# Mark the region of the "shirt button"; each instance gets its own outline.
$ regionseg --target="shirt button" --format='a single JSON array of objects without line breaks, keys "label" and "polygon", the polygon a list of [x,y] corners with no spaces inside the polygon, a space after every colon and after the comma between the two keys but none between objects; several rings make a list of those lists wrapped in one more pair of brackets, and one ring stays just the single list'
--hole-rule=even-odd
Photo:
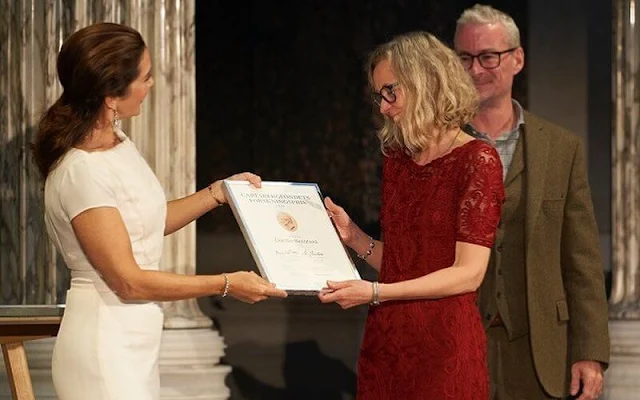
[{"label": "shirt button", "polygon": [[497,270],[498,275],[502,275],[502,269],[501,268]]},{"label": "shirt button", "polygon": [[485,315],[486,320],[492,320],[492,318],[491,314],[486,314],[486,317]]},{"label": "shirt button", "polygon": [[500,299],[501,295],[501,292],[497,292],[496,294],[496,298]]}]

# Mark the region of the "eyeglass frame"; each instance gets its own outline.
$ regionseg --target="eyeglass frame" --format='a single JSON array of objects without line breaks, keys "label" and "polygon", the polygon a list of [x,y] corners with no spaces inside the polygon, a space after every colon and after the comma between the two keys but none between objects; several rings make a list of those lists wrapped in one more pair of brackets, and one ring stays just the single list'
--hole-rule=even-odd
[{"label": "eyeglass frame", "polygon": [[[386,101],[389,104],[393,104],[397,100],[397,96],[394,89],[400,85],[399,81],[390,84],[384,85],[381,87],[379,91],[372,91],[371,95],[373,102],[379,106],[383,105],[382,104],[382,100]],[[388,98],[382,93],[385,89],[389,92],[392,97]]]},{"label": "eyeglass frame", "polygon": [[[465,69],[468,70],[472,68],[475,61],[477,59],[480,66],[485,69],[493,69],[497,68],[501,65],[502,55],[512,52],[516,50],[521,46],[516,46],[503,51],[484,51],[475,55],[468,53],[459,53],[458,56]],[[484,56],[487,55],[497,56],[497,64],[492,67],[485,67],[480,57]],[[465,67],[462,57],[470,57],[470,63],[468,67]]]}]

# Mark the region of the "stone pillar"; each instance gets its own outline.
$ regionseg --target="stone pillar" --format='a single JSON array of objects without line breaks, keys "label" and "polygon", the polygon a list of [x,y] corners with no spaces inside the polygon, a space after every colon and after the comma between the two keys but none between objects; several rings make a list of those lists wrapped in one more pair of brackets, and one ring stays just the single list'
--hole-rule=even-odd
[{"label": "stone pillar", "polygon": [[[131,6],[125,19],[143,34],[152,55],[155,84],[140,116],[131,120],[128,129],[133,140],[151,165],[170,199],[184,196],[195,192],[195,46],[194,1],[176,0],[171,2],[157,1],[143,2],[140,8]],[[223,381],[231,368],[217,365],[224,354],[224,342],[216,330],[212,329],[212,321],[201,312],[194,299],[164,303],[165,325],[160,362],[162,390],[162,399],[225,399],[230,395]],[[161,270],[184,274],[194,274],[196,269],[195,224],[190,225],[166,238],[161,266]]]},{"label": "stone pillar", "polygon": [[49,62],[47,48],[53,44],[44,40],[44,7],[34,7],[33,1],[18,1],[0,0],[0,84],[0,304],[54,304],[58,294],[56,290],[57,276],[52,248],[45,231],[42,204],[42,183],[37,170],[31,161],[27,144],[33,140],[34,129],[44,107],[50,99],[59,95],[59,88],[49,85],[47,66]]},{"label": "stone pillar", "polygon": [[638,0],[615,0],[613,4],[614,8],[613,62],[614,84],[614,106],[612,155],[613,165],[613,211],[613,263],[612,267],[613,279],[610,308],[611,362],[606,377],[605,398],[610,400],[634,398],[640,391],[640,253],[639,245],[640,235],[640,162],[639,154],[640,146],[640,101],[638,95],[639,85],[638,74],[640,70],[640,29],[638,25],[640,14]]},{"label": "stone pillar", "polygon": [[[192,193],[195,189],[195,53],[194,0],[138,0],[127,2],[116,0],[0,0],[0,119],[0,230],[0,304],[51,304],[63,302],[68,283],[68,274],[63,262],[56,262],[56,255],[47,239],[42,218],[41,183],[30,161],[27,148],[42,110],[56,100],[61,92],[55,68],[58,50],[65,38],[78,29],[97,21],[110,21],[130,25],[141,32],[151,52],[155,85],[143,106],[141,115],[125,122],[124,129],[136,144],[156,173],[169,199]],[[164,303],[165,323],[160,362],[162,399],[226,399],[230,394],[223,381],[231,368],[218,365],[225,346],[222,338],[212,326],[212,321],[201,312],[195,300]],[[195,225],[191,225],[166,238],[161,269],[182,274],[195,274]],[[37,399],[54,399],[50,375],[52,341],[31,342],[27,350]],[[3,367],[0,371],[0,393],[5,393],[6,378]]]}]

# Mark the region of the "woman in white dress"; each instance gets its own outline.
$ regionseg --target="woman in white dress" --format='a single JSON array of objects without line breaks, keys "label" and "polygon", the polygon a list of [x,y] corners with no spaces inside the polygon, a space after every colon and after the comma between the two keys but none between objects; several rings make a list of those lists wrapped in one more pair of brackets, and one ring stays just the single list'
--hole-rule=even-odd
[{"label": "woman in white dress", "polygon": [[[285,293],[252,272],[188,276],[158,271],[158,266],[162,251],[163,236],[174,232],[227,201],[218,181],[187,197],[167,202],[157,179],[134,145],[119,128],[118,119],[138,115],[142,102],[153,85],[150,56],[143,39],[137,31],[119,24],[99,23],[75,32],[62,46],[57,62],[58,73],[64,92],[42,118],[33,148],[34,159],[45,180],[45,221],[49,235],[71,271],[71,287],[67,296],[66,309],[53,352],[53,381],[59,400],[150,400],[159,398],[158,356],[163,319],[162,310],[157,302],[213,295],[232,296],[251,303],[273,296],[286,297]],[[260,187],[260,177],[244,172],[229,178],[247,180]]]}]

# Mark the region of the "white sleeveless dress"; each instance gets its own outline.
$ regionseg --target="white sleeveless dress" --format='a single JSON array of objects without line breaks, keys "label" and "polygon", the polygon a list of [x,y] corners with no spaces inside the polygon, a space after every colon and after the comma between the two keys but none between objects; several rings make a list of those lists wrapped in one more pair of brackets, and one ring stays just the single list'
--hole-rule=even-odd
[{"label": "white sleeveless dress", "polygon": [[71,287],[67,294],[66,308],[53,353],[52,368],[53,382],[59,400],[159,400],[158,356],[163,324],[163,314],[159,304],[152,302],[123,302],[103,281],[86,257],[73,232],[71,220],[85,210],[98,207],[114,207],[118,209],[128,230],[135,259],[142,269],[157,270],[162,252],[166,213],[166,198],[156,177],[134,145],[123,132],[119,131],[122,142],[108,151],[87,152],[77,149],[70,150],[50,174],[45,183],[45,221],[49,235],[71,272]]}]

